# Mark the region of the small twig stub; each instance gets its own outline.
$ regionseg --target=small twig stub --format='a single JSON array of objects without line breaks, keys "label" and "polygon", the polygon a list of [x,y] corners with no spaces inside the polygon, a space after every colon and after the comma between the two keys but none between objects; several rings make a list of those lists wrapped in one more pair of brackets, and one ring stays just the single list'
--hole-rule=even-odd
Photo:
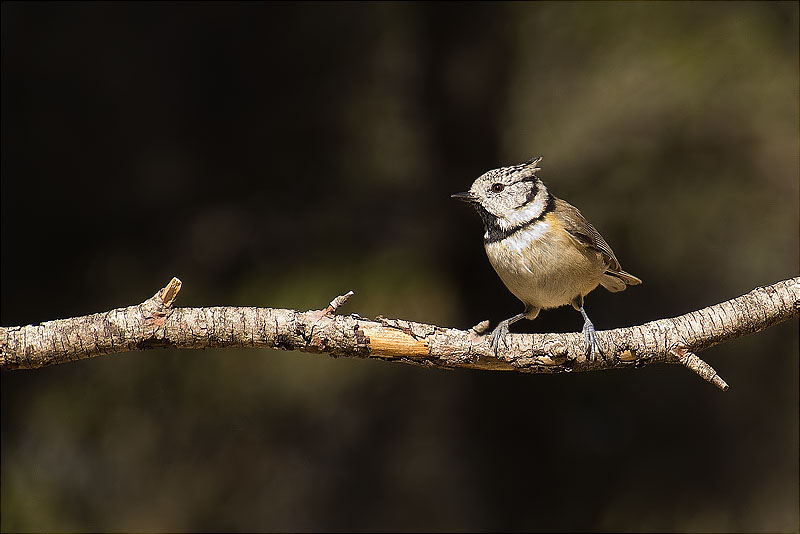
[{"label": "small twig stub", "polygon": [[727,391],[729,388],[728,384],[717,374],[713,367],[682,345],[678,345],[670,349],[670,353],[676,357],[681,364],[698,375],[705,380],[711,383],[723,391]]},{"label": "small twig stub", "polygon": [[162,302],[165,307],[171,307],[178,295],[182,286],[181,280],[174,276],[167,285],[161,291],[161,298]]},{"label": "small twig stub", "polygon": [[326,309],[326,313],[333,313],[347,301],[350,297],[354,295],[354,293],[352,290],[344,294],[336,297],[331,301]]}]

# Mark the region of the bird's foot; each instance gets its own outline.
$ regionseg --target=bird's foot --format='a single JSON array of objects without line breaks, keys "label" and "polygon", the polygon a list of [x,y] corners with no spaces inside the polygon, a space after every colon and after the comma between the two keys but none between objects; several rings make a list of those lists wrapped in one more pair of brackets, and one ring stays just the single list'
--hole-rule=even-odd
[{"label": "bird's foot", "polygon": [[500,343],[502,341],[504,346],[506,346],[505,342],[505,338],[509,331],[509,320],[503,320],[497,325],[490,335],[489,343],[496,356],[497,355]]},{"label": "bird's foot", "polygon": [[587,319],[585,323],[584,322],[583,332],[586,342],[586,356],[589,361],[593,362],[600,358],[605,359],[605,357],[600,346],[597,334],[592,323]]}]

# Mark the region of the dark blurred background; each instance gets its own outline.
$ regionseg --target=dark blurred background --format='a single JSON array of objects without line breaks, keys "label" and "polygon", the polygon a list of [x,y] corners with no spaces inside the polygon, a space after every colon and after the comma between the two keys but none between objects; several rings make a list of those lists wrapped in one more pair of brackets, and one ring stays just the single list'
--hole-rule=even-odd
[{"label": "dark blurred background", "polygon": [[[448,198],[487,170],[543,155],[541,176],[554,192],[579,207],[610,242],[625,268],[645,283],[615,296],[600,289],[587,299],[587,310],[601,330],[636,324],[708,306],[798,273],[798,3],[535,3],[487,4],[2,3],[2,326],[21,325],[141,303],[175,275],[184,281],[181,306],[244,305],[317,309],[348,289],[356,293],[341,312],[402,318],[464,328],[488,318],[495,322],[522,310],[493,272],[483,251],[481,221],[470,208]],[[798,323],[797,319],[702,353],[732,387],[724,394],[681,367],[661,365],[638,370],[556,376],[432,370],[390,363],[260,350],[156,351],[111,356],[39,370],[2,373],[2,531],[334,531],[353,530],[544,531],[798,531]],[[578,331],[582,319],[565,307],[514,327],[517,332]]]}]

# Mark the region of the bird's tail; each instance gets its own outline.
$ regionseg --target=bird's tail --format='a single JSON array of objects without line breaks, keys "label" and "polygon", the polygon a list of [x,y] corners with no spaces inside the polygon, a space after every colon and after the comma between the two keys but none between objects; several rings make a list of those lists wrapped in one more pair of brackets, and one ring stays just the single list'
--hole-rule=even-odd
[{"label": "bird's tail", "polygon": [[642,280],[624,271],[620,270],[618,271],[606,271],[602,277],[600,283],[603,287],[612,292],[618,292],[624,290],[629,285],[637,285],[642,283]]}]

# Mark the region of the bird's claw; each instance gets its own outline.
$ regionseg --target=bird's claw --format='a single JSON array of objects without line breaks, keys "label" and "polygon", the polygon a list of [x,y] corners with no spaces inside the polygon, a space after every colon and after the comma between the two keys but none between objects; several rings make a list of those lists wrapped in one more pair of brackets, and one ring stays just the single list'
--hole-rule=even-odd
[{"label": "bird's claw", "polygon": [[504,346],[507,346],[505,342],[505,338],[509,331],[509,322],[505,320],[499,323],[495,328],[490,335],[489,343],[496,356],[499,349],[500,341],[502,340]]},{"label": "bird's claw", "polygon": [[584,323],[583,331],[586,342],[586,356],[589,361],[593,362],[601,358],[605,361],[605,357],[600,346],[598,337],[594,327],[591,322]]}]

